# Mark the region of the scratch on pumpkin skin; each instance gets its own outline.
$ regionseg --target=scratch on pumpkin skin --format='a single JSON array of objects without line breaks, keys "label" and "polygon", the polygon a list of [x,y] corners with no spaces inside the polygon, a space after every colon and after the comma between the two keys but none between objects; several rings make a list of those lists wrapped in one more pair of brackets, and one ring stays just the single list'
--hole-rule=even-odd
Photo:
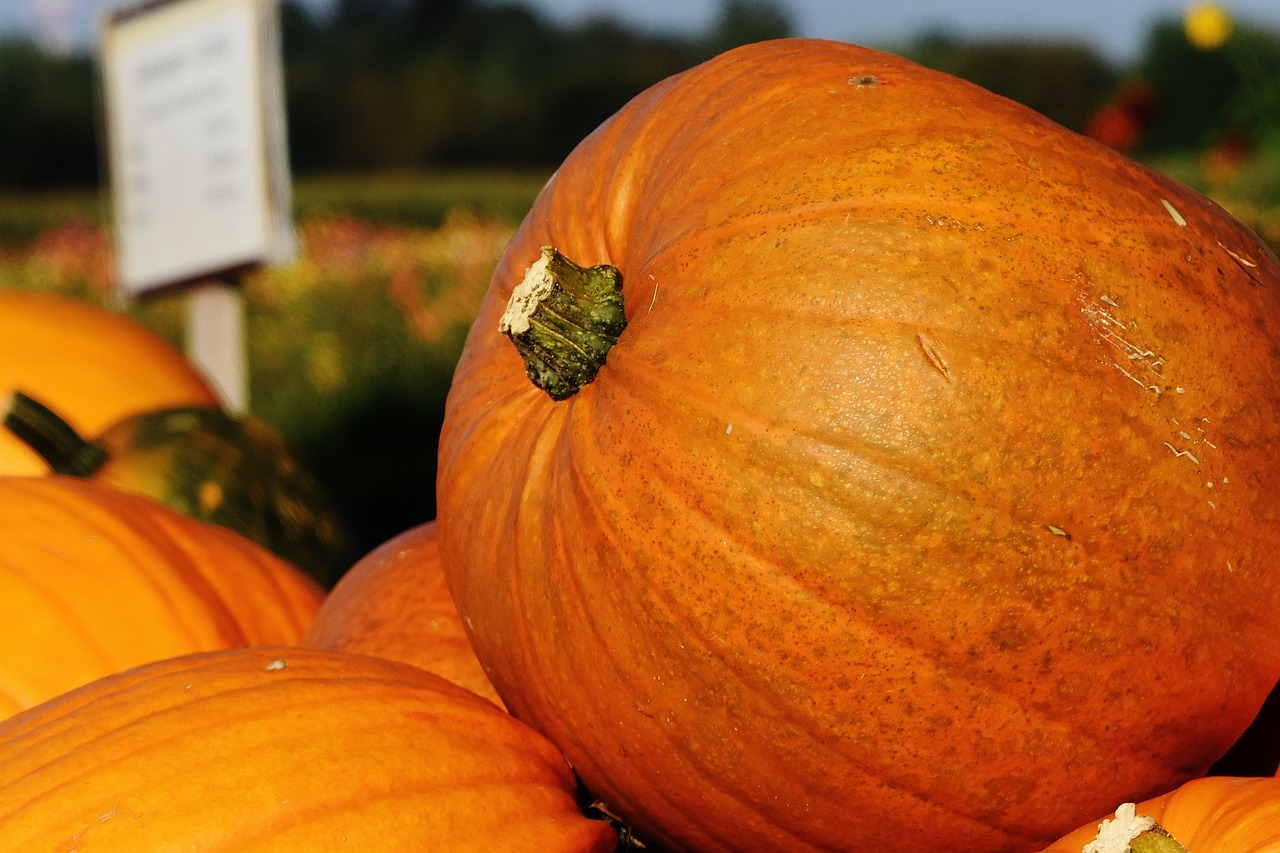
[{"label": "scratch on pumpkin skin", "polygon": [[[1137,323],[1126,323],[1097,302],[1104,303],[1114,309],[1120,308],[1118,304],[1111,296],[1103,295],[1096,303],[1081,295],[1081,310],[1100,339],[1115,349],[1130,364],[1140,364],[1160,381],[1164,379],[1165,358],[1149,348],[1135,343],[1129,338],[1137,331]],[[1146,381],[1114,360],[1111,365],[1138,386],[1158,396],[1164,391],[1159,384]]]},{"label": "scratch on pumpkin skin", "polygon": [[1187,221],[1179,212],[1168,200],[1161,198],[1160,200],[1162,204],[1178,226],[1183,227],[1187,227]]},{"label": "scratch on pumpkin skin", "polygon": [[918,333],[917,338],[920,345],[926,357],[932,365],[948,382],[952,382],[953,378],[950,373],[948,364],[931,340],[922,333]]},{"label": "scratch on pumpkin skin", "polygon": [[1257,264],[1233,251],[1220,241],[1217,241],[1219,246],[1231,256],[1235,262],[1244,267],[1251,268],[1256,268]]},{"label": "scratch on pumpkin skin", "polygon": [[1199,458],[1189,450],[1178,450],[1170,443],[1166,441],[1162,442],[1170,451],[1174,453],[1175,458],[1187,457],[1194,463],[1198,465],[1201,464]]},{"label": "scratch on pumpkin skin", "polygon": [[1257,272],[1257,264],[1250,259],[1240,255],[1233,251],[1219,240],[1218,244],[1246,274],[1251,280],[1260,285],[1264,284]]},{"label": "scratch on pumpkin skin", "polygon": [[1145,390],[1151,391],[1158,396],[1162,392],[1158,385],[1144,383],[1131,373],[1119,365],[1112,363],[1114,367],[1131,380]]}]

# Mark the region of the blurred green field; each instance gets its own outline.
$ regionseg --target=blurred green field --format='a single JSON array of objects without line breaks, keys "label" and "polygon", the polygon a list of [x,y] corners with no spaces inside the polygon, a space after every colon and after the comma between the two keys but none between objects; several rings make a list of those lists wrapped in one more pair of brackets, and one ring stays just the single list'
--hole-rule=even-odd
[{"label": "blurred green field", "polygon": [[[339,176],[298,181],[293,191],[302,252],[293,264],[256,273],[245,282],[251,411],[279,428],[330,491],[354,535],[353,559],[396,533],[434,516],[436,445],[447,390],[464,336],[503,248],[549,175],[523,172],[460,172]],[[113,294],[107,205],[100,194],[88,191],[31,195],[0,195],[0,286],[57,291],[124,310],[181,346],[185,317],[184,300],[173,294],[120,307]],[[1215,162],[1209,154],[1156,160],[1149,165],[1214,198],[1276,248],[1280,246],[1280,160],[1263,156],[1236,163]]]},{"label": "blurred green field", "polygon": [[[518,224],[549,175],[547,171],[487,170],[456,170],[445,172],[395,172],[372,174],[322,176],[297,179],[293,187],[293,206],[295,221],[348,216],[379,223],[426,228],[439,227],[450,213],[463,210],[481,218]],[[110,221],[110,201],[105,191],[87,189],[36,193],[0,192],[0,248],[18,248],[29,244],[44,232],[73,220],[99,226]]]}]

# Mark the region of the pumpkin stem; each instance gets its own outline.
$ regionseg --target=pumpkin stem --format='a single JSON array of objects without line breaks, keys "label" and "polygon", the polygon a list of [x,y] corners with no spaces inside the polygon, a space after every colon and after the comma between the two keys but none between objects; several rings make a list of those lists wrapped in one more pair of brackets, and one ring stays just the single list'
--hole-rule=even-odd
[{"label": "pumpkin stem", "polygon": [[1151,817],[1137,814],[1135,803],[1124,803],[1116,810],[1114,818],[1101,822],[1096,838],[1084,846],[1081,853],[1189,853],[1185,848]]},{"label": "pumpkin stem", "polygon": [[1189,853],[1186,849],[1164,829],[1157,824],[1152,828],[1142,833],[1131,841],[1130,846],[1131,853]]},{"label": "pumpkin stem", "polygon": [[648,849],[647,845],[635,836],[633,830],[620,818],[611,812],[607,805],[598,800],[594,800],[588,805],[582,807],[583,815],[590,819],[603,821],[611,827],[617,835],[618,841],[615,853],[640,853]]},{"label": "pumpkin stem", "polygon": [[13,391],[4,407],[2,425],[40,456],[56,474],[89,477],[108,460],[108,453],[103,447],[82,437],[70,424],[46,406],[20,391]]},{"label": "pumpkin stem", "polygon": [[554,248],[544,246],[539,260],[529,267],[522,281],[514,290],[499,323],[499,331],[509,336],[524,360],[528,377],[557,401],[567,399],[593,380],[626,325],[623,305],[621,275],[616,267],[605,265],[583,268],[568,260]]}]

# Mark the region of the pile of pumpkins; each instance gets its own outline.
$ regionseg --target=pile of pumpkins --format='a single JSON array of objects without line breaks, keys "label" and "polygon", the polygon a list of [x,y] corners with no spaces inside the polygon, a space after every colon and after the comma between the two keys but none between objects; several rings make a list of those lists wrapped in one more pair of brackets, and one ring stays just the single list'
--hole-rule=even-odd
[{"label": "pile of pumpkins", "polygon": [[834,41],[787,39],[739,47],[646,90],[585,139],[545,187],[499,263],[456,370],[439,441],[438,514],[347,566],[326,565],[342,534],[319,492],[267,426],[224,414],[206,382],[163,342],[119,317],[53,297],[0,293],[0,384],[9,393],[0,451],[0,629],[6,636],[0,699],[0,840],[10,850],[612,850],[1142,853],[1280,850],[1280,777],[1205,775],[1254,720],[1280,673],[1280,262],[1256,237],[1205,198],[990,92],[886,54]]}]

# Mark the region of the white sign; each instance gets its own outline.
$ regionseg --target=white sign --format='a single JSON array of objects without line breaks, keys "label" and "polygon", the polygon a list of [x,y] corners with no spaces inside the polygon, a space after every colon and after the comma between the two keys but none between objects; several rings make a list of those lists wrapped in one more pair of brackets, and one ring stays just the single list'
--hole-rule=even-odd
[{"label": "white sign", "polygon": [[152,0],[110,15],[103,29],[102,61],[119,283],[126,296],[225,274],[261,263],[288,260],[294,250],[283,114],[278,36],[274,0]]}]

